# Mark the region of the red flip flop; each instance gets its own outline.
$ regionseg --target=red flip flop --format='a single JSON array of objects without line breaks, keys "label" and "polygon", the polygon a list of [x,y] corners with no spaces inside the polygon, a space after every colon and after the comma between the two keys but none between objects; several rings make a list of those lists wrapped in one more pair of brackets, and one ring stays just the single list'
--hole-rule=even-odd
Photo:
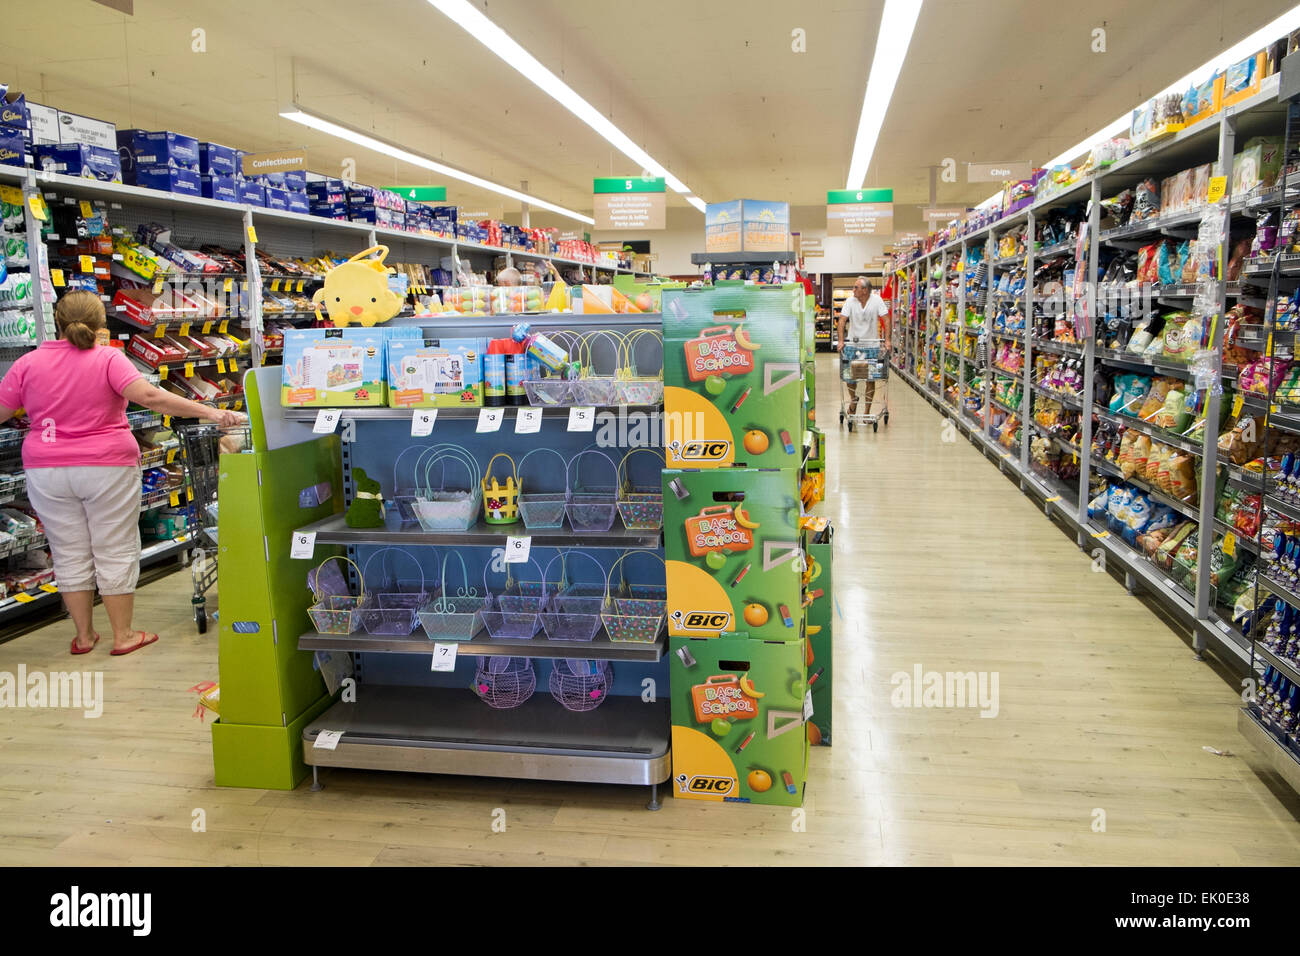
[{"label": "red flip flop", "polygon": [[112,656],[124,656],[151,644],[157,642],[159,638],[157,634],[147,634],[144,632],[138,632],[142,635],[142,639],[137,643],[128,648],[122,649],[115,648],[110,652]]},{"label": "red flip flop", "polygon": [[75,637],[71,643],[70,650],[72,655],[80,655],[90,653],[96,646],[100,639],[100,635],[96,632],[92,641],[89,647],[82,648],[78,648]]}]

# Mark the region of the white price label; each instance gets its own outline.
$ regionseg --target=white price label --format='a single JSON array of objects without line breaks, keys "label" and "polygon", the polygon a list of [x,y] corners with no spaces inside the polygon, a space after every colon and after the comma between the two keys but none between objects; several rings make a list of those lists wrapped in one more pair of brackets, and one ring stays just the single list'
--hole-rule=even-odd
[{"label": "white price label", "polygon": [[458,645],[454,643],[435,643],[431,663],[431,671],[438,672],[452,672],[455,668],[458,650]]},{"label": "white price label", "polygon": [[504,563],[525,563],[529,560],[531,547],[531,536],[507,536],[504,558]]},{"label": "white price label", "polygon": [[572,407],[569,414],[568,431],[573,432],[592,432],[594,427],[595,411],[594,407]]},{"label": "white price label", "polygon": [[1222,621],[1218,621],[1217,624],[1219,628],[1223,633],[1228,634],[1232,634],[1232,629],[1229,625]]},{"label": "white price label", "polygon": [[437,409],[418,409],[413,412],[411,428],[411,437],[425,437],[430,435],[436,422],[437,414]]},{"label": "white price label", "polygon": [[316,532],[307,532],[295,531],[292,535],[292,539],[290,556],[294,559],[311,559],[314,555]]},{"label": "white price label", "polygon": [[515,427],[515,434],[530,434],[539,432],[542,424],[543,412],[541,408],[525,407],[518,410]]},{"label": "white price label", "polygon": [[480,410],[476,431],[478,433],[495,432],[499,430],[504,417],[504,411],[499,408],[484,408]]},{"label": "white price label", "polygon": [[807,690],[805,694],[803,705],[803,718],[805,721],[810,720],[813,716],[814,711],[811,690]]},{"label": "white price label", "polygon": [[313,745],[315,749],[331,750],[335,750],[344,732],[340,730],[325,730],[318,733]]},{"label": "white price label", "polygon": [[313,428],[313,433],[318,434],[328,434],[335,431],[341,416],[341,410],[337,409],[321,409],[318,413]]}]

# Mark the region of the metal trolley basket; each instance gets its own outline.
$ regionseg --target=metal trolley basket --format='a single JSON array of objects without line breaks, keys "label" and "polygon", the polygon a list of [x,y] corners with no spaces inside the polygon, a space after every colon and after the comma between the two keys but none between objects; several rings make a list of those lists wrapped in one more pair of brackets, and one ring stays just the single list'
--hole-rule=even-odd
[{"label": "metal trolley basket", "polygon": [[[839,418],[842,425],[846,424],[851,433],[856,425],[871,425],[874,433],[882,420],[887,426],[889,418],[888,391],[889,363],[883,339],[868,339],[853,343],[845,343],[840,352],[841,405]],[[861,389],[873,385],[872,395],[864,399]],[[850,391],[851,387],[858,391],[856,398]],[[858,409],[850,412],[855,404]]]},{"label": "metal trolley basket", "polygon": [[206,593],[217,580],[219,459],[222,452],[222,440],[226,438],[228,447],[247,448],[251,439],[248,425],[225,428],[212,423],[177,426],[176,433],[181,445],[186,492],[189,503],[186,509],[186,535],[190,548],[190,557],[194,591],[192,601],[197,629],[200,634],[207,631]]}]

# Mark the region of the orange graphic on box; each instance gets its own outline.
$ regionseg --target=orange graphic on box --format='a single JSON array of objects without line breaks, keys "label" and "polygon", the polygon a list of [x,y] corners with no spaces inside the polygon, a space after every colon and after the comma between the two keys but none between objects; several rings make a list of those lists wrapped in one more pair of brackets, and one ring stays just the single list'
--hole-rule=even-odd
[{"label": "orange graphic on box", "polygon": [[731,673],[708,676],[703,684],[693,686],[691,692],[697,723],[708,723],[718,718],[733,720],[754,719],[757,715],[757,701],[743,693],[741,688],[740,679]]},{"label": "orange graphic on box", "polygon": [[753,351],[740,343],[743,333],[729,325],[721,325],[702,330],[699,337],[685,342],[684,347],[688,378],[695,383],[717,374],[748,374],[755,369]]},{"label": "orange graphic on box", "polygon": [[734,552],[750,550],[754,543],[752,532],[739,524],[730,505],[716,505],[701,509],[698,515],[688,518],[684,522],[691,556],[699,557],[715,551],[727,550]]}]

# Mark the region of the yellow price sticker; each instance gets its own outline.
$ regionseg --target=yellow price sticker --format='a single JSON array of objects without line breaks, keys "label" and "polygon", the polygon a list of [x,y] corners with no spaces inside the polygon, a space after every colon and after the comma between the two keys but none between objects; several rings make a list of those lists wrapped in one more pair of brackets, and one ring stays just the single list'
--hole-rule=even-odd
[{"label": "yellow price sticker", "polygon": [[23,604],[32,602],[35,598],[33,595],[23,592],[13,595],[14,600]]},{"label": "yellow price sticker", "polygon": [[94,274],[95,269],[95,265],[93,257],[89,255],[80,255],[79,258],[80,268],[82,272]]},{"label": "yellow price sticker", "polygon": [[295,291],[299,293],[303,292],[304,288],[305,280],[299,280],[296,285]]},{"label": "yellow price sticker", "polygon": [[171,427],[171,415],[163,415],[163,424],[166,429]]},{"label": "yellow price sticker", "polygon": [[1231,413],[1234,418],[1240,415],[1244,404],[1244,396],[1238,392],[1234,397],[1234,399]]},{"label": "yellow price sticker", "polygon": [[59,269],[50,269],[51,284],[56,287],[63,287],[65,283],[63,270]]},{"label": "yellow price sticker", "polygon": [[186,495],[187,501],[192,501],[194,496],[192,488],[186,488]]},{"label": "yellow price sticker", "polygon": [[1209,180],[1207,201],[1211,204],[1217,203],[1226,195],[1227,187],[1227,176],[1212,176]]},{"label": "yellow price sticker", "polygon": [[236,358],[231,358],[228,362],[228,371],[233,374],[238,372],[238,367]]},{"label": "yellow price sticker", "polygon": [[228,331],[229,319],[223,319],[220,323],[219,328],[219,332],[222,334],[226,334]]},{"label": "yellow price sticker", "polygon": [[1235,556],[1236,541],[1235,536],[1232,532],[1227,532],[1224,536],[1221,547],[1222,553],[1226,556],[1231,557]]},{"label": "yellow price sticker", "polygon": [[1279,404],[1271,404],[1269,410],[1271,414],[1278,414],[1281,410]]},{"label": "yellow price sticker", "polygon": [[272,292],[278,292],[280,287],[281,280],[277,279],[272,279],[270,286]]},{"label": "yellow price sticker", "polygon": [[28,206],[33,216],[39,221],[43,222],[48,220],[48,209],[43,198],[38,195],[32,195],[28,197]]},{"label": "yellow price sticker", "polygon": [[188,336],[190,332],[191,324],[190,322],[183,322],[179,328],[179,334],[182,336]]},{"label": "yellow price sticker", "polygon": [[1100,539],[1109,538],[1110,532],[1108,531],[1101,531],[1097,532],[1093,532],[1091,536],[1096,539]]},{"label": "yellow price sticker", "polygon": [[167,450],[166,459],[166,463],[170,464],[174,463],[177,455],[178,449],[173,447]]},{"label": "yellow price sticker", "polygon": [[164,337],[168,328],[165,323],[156,326],[154,336],[156,339],[160,339]]},{"label": "yellow price sticker", "polygon": [[164,281],[163,277],[160,275],[155,278],[152,288],[152,291],[154,295],[160,294],[163,288]]},{"label": "yellow price sticker", "polygon": [[209,320],[205,322],[202,327],[203,334],[209,334],[212,330],[213,322]]},{"label": "yellow price sticker", "polygon": [[93,218],[94,214],[90,201],[82,200],[79,204],[81,215],[83,219],[88,219]]},{"label": "yellow price sticker", "polygon": [[243,405],[243,399],[237,399],[234,403],[233,410],[238,411],[242,409]]},{"label": "yellow price sticker", "polygon": [[158,369],[160,380],[166,380],[169,375],[169,367],[166,365],[160,365]]},{"label": "yellow price sticker", "polygon": [[224,280],[223,287],[223,292],[231,292],[233,288],[234,281],[231,277]]},{"label": "yellow price sticker", "polygon": [[56,585],[47,583],[38,586],[40,590],[50,594],[57,593],[58,589]]},{"label": "yellow price sticker", "polygon": [[22,202],[22,192],[20,188],[12,186],[0,186],[0,201],[12,205],[19,206]]},{"label": "yellow price sticker", "polygon": [[247,237],[249,242],[254,245],[258,242],[256,230],[254,226],[250,224],[246,230]]},{"label": "yellow price sticker", "polygon": [[172,491],[169,497],[169,502],[170,506],[175,507],[179,506],[180,501],[179,492]]},{"label": "yellow price sticker", "polygon": [[1055,495],[1045,499],[1045,502],[1049,503],[1053,503],[1061,500],[1061,495]]},{"label": "yellow price sticker", "polygon": [[224,359],[218,358],[216,364],[217,370],[219,374],[226,374],[226,365]]},{"label": "yellow price sticker", "polygon": [[192,378],[195,371],[195,362],[185,362],[184,375],[187,378]]}]

